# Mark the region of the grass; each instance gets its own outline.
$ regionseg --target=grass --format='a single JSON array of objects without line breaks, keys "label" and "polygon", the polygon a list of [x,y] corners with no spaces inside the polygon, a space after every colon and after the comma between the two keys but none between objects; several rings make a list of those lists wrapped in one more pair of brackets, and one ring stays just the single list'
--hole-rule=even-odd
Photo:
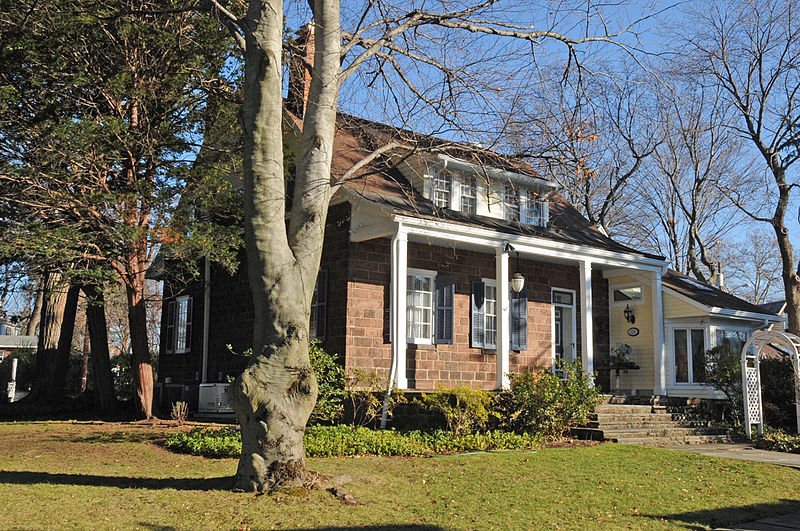
[{"label": "grass", "polygon": [[157,443],[177,429],[166,424],[35,423],[0,423],[0,528],[49,529],[72,528],[141,529],[270,529],[275,528],[326,529],[599,529],[691,529],[712,527],[800,509],[796,487],[800,482],[800,470],[757,463],[750,463],[658,449],[608,444],[590,447],[544,449],[537,452],[508,452],[428,458],[330,458],[309,460],[311,468],[326,474],[347,474],[354,480],[346,486],[361,504],[356,506],[343,505],[326,492],[314,491],[309,496],[234,494],[226,490],[237,463],[232,459],[213,459],[169,453]]}]

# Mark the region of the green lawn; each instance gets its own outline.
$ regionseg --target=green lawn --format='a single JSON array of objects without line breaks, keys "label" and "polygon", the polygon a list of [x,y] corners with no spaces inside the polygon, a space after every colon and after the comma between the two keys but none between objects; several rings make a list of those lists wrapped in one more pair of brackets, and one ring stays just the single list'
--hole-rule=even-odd
[{"label": "green lawn", "polygon": [[224,489],[237,461],[170,454],[156,443],[175,429],[165,425],[77,423],[4,423],[0,430],[0,529],[104,528],[177,529],[367,528],[436,529],[692,529],[743,521],[778,513],[800,511],[797,488],[800,483],[800,471],[770,465],[742,462],[663,450],[608,444],[591,447],[548,449],[535,452],[510,452],[429,458],[367,458],[311,459],[310,467],[326,474],[347,474],[354,480],[346,487],[362,504],[346,506],[325,492],[313,491],[309,498],[231,493]]}]

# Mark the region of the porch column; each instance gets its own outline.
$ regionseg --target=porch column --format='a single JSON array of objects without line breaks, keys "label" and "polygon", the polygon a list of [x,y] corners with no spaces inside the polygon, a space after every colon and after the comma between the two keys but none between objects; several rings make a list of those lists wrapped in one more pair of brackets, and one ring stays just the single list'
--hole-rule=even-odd
[{"label": "porch column", "polygon": [[406,318],[407,310],[407,234],[398,228],[397,234],[392,238],[391,260],[392,310],[392,342],[391,346],[393,371],[390,367],[390,374],[393,372],[395,377],[395,387],[401,389],[408,389],[408,384],[406,368],[407,338]]},{"label": "porch column", "polygon": [[590,260],[581,260],[579,264],[580,288],[581,312],[581,338],[582,342],[581,357],[583,369],[588,374],[592,374],[594,370],[593,322],[592,301],[592,281],[591,277],[592,263]]},{"label": "porch column", "polygon": [[661,271],[654,271],[652,275],[651,287],[652,291],[653,337],[654,359],[654,395],[658,396],[667,394],[666,383],[666,376],[667,372],[666,363],[664,329],[663,317],[662,294]]},{"label": "porch column", "polygon": [[510,326],[509,301],[509,266],[508,255],[503,248],[496,248],[496,255],[496,326],[497,330],[496,345],[497,360],[496,369],[496,386],[501,389],[507,389],[510,385],[509,376]]}]

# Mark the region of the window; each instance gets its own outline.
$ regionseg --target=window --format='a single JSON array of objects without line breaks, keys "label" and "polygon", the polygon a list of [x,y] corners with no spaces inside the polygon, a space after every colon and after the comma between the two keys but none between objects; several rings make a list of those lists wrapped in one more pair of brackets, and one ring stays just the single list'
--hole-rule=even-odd
[{"label": "window", "polygon": [[529,225],[539,226],[543,227],[546,226],[546,201],[542,199],[538,193],[529,189],[527,191],[525,205],[522,217],[522,220]]},{"label": "window", "polygon": [[[471,348],[497,349],[498,317],[497,293],[496,281],[491,278],[472,282],[471,309],[471,339],[470,344]],[[527,293],[524,289],[515,294],[509,287],[509,322],[506,329],[511,350],[518,351],[527,350]]]},{"label": "window", "polygon": [[443,171],[439,171],[434,175],[433,182],[433,201],[436,206],[442,208],[450,208],[451,204],[451,199],[452,183],[450,175]]},{"label": "window", "polygon": [[461,211],[467,214],[476,214],[477,210],[477,191],[476,178],[473,176],[465,176],[467,175],[461,177],[460,195]]},{"label": "window", "polygon": [[677,328],[673,330],[674,376],[675,383],[704,383],[706,376],[706,363],[705,354],[706,348],[704,328]]},{"label": "window", "polygon": [[192,298],[189,296],[181,296],[168,303],[167,316],[166,353],[182,353],[189,352],[191,347],[192,311]]},{"label": "window", "polygon": [[520,198],[519,189],[508,183],[504,188],[504,195],[503,199],[504,209],[504,219],[508,221],[520,221]]},{"label": "window", "polygon": [[743,347],[748,338],[748,332],[741,330],[727,329],[717,328],[715,332],[715,346],[724,345],[730,348],[733,353],[740,354]]},{"label": "window", "polygon": [[325,338],[326,324],[327,296],[327,270],[323,269],[318,274],[312,299],[309,327],[309,335],[310,339],[322,340]]},{"label": "window", "polygon": [[574,293],[566,291],[552,290],[552,304],[558,304],[571,306],[573,305]]},{"label": "window", "polygon": [[619,287],[614,289],[612,295],[612,301],[616,303],[623,303],[638,302],[643,300],[643,290],[641,285],[634,285],[636,286]]},{"label": "window", "polygon": [[410,270],[407,279],[407,334],[408,342],[417,343],[431,343],[433,335],[433,294],[435,273],[424,271],[414,271]]}]

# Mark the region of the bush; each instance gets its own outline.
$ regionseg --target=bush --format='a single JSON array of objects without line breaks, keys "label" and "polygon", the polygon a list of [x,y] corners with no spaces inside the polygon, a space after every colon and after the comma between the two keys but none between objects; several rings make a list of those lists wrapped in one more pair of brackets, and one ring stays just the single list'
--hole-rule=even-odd
[{"label": "bush", "polygon": [[[450,431],[439,430],[428,432],[417,431],[405,432],[390,430],[372,430],[368,428],[345,425],[331,426],[317,426],[309,428],[303,438],[307,457],[328,457],[362,455],[399,456],[415,456],[435,454],[447,454],[473,451],[534,449],[540,446],[541,440],[538,436],[497,431],[455,437]],[[241,434],[233,428],[212,429],[199,428],[187,432],[177,433],[166,439],[165,448],[177,453],[185,453],[213,458],[237,458],[241,452]]]},{"label": "bush", "polygon": [[312,424],[330,423],[341,417],[343,410],[343,402],[346,396],[345,385],[345,373],[335,356],[328,353],[322,349],[317,341],[312,341],[309,345],[309,354],[311,365],[317,379],[319,391],[316,403],[308,422]]},{"label": "bush", "polygon": [[570,426],[585,424],[600,398],[599,392],[588,376],[584,374],[579,362],[561,363],[559,370],[560,376],[547,369],[534,372],[526,371],[520,374],[510,374],[511,388],[498,397],[498,408],[501,414],[500,421],[501,427],[519,433],[533,433],[551,439],[562,437]]},{"label": "bush", "polygon": [[791,453],[795,453],[800,454],[800,435],[796,436],[786,434],[777,430],[776,432],[766,433],[761,437],[756,440],[756,446],[761,449]]},{"label": "bush", "polygon": [[743,411],[741,357],[739,353],[733,351],[726,343],[712,348],[706,351],[706,383],[723,393],[726,397],[726,407],[723,415],[727,414],[737,425],[741,424]]},{"label": "bush", "polygon": [[787,356],[780,358],[765,358],[760,361],[760,368],[762,387],[763,410],[765,421],[769,426],[788,432],[794,432],[797,428],[795,402],[795,377],[791,359]]},{"label": "bush", "polygon": [[473,389],[466,385],[461,385],[453,388],[445,388],[440,386],[435,392],[421,395],[421,399],[414,401],[423,408],[441,413],[444,417],[448,428],[452,434],[458,436],[484,429],[490,416],[497,417],[497,413],[490,409],[494,400],[493,395],[485,391]]},{"label": "bush", "polygon": [[[388,385],[388,379],[375,372],[371,372],[358,368],[348,370],[346,389],[346,395],[350,406],[353,424],[359,426],[374,426],[377,420],[381,416],[386,389]],[[401,390],[393,389],[390,393],[387,412],[390,417],[397,406],[406,402],[405,396]]]}]

